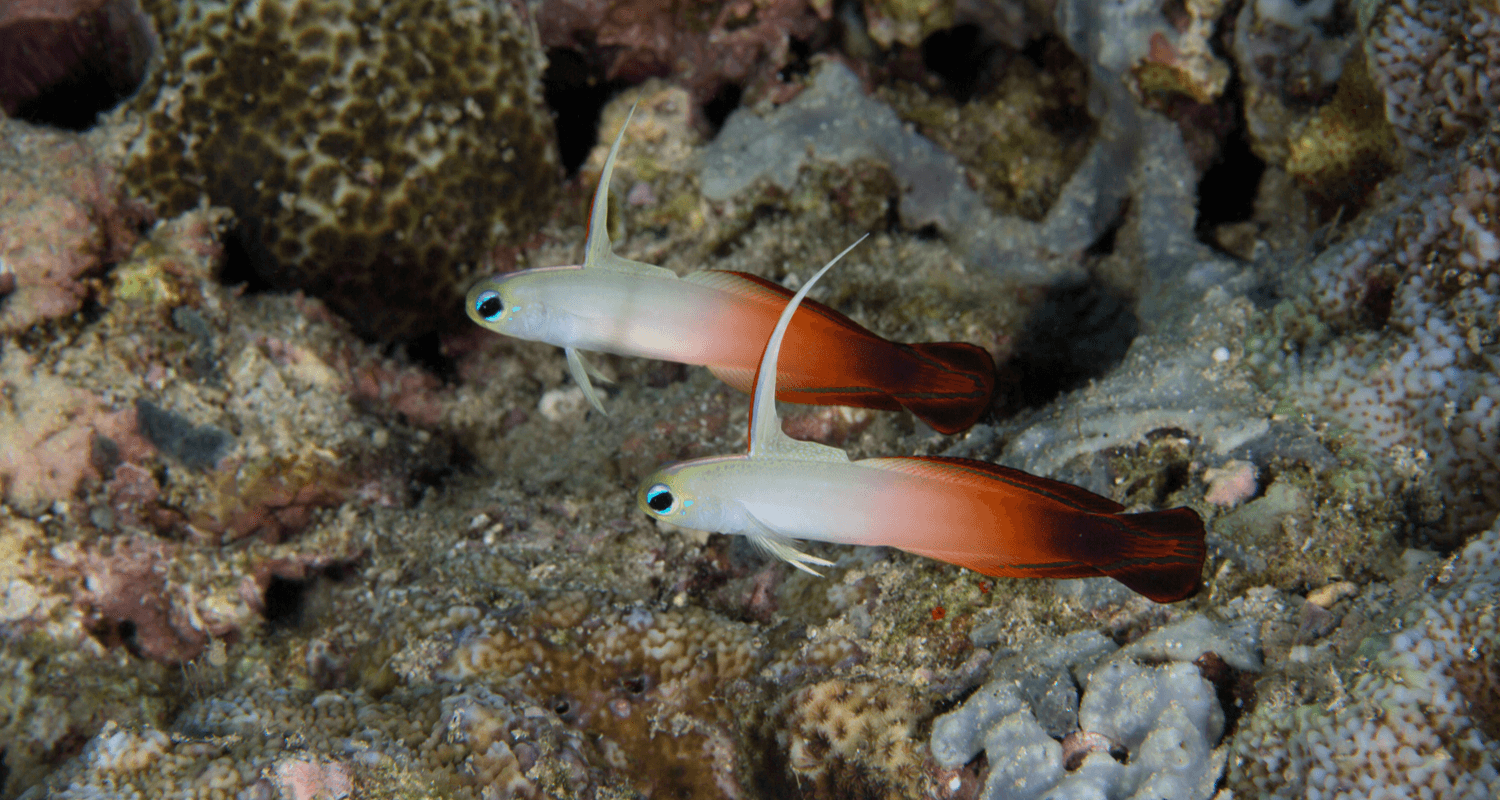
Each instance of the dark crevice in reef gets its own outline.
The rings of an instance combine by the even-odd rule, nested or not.
[[[90,68],[68,77],[18,106],[14,116],[27,122],[81,132],[93,127],[99,115],[112,109],[133,92],[134,86],[122,91],[110,81],[110,76]]]
[[[1202,175],[1197,187],[1198,213],[1195,225],[1195,232],[1200,241],[1213,245],[1215,228],[1220,225],[1247,221],[1253,219],[1255,200],[1267,165],[1252,150],[1242,117],[1239,81],[1233,81],[1227,92],[1236,108],[1232,118],[1242,121],[1222,139],[1217,158]]]
[[[923,68],[942,79],[945,90],[959,102],[964,102],[991,89],[1003,73],[1012,53],[998,43],[987,39],[976,24],[965,24],[933,32],[921,44]]]
[[[1140,327],[1130,298],[1093,279],[1070,279],[1049,287],[1043,300],[1032,312],[1025,325],[1013,356],[999,369],[1002,414],[1045,405],[1062,393],[1076,389],[1105,374],[1121,361]]]
[[[137,91],[157,44],[148,19],[133,3],[106,3],[94,10],[74,9],[71,17],[58,16],[55,9],[16,9],[0,32],[0,112],[28,122],[81,132],[95,126],[99,115],[112,109]]]
[[[294,628],[301,624],[308,589],[313,579],[298,580],[272,576],[263,594],[263,616],[269,626],[276,627]]]
[[[1085,258],[1096,259],[1112,254],[1115,249],[1119,232],[1126,218],[1129,205],[1128,199],[1126,207],[1113,223],[1101,233],[1097,239],[1085,250]]]
[[[778,73],[778,78],[786,83],[798,78],[810,75],[812,70],[811,55],[822,47],[815,47],[814,41],[799,39],[794,37],[789,40],[789,50],[790,58]],[[828,41],[822,41],[821,45],[826,46]],[[817,37],[824,40],[830,37]]]
[[[610,81],[605,79],[603,66],[591,63],[582,53],[566,48],[549,48],[548,53],[548,66],[543,76],[544,98],[554,117],[561,163],[569,176],[576,174],[597,141],[597,129],[602,108],[613,95],[628,85],[625,81]]]
[[[442,347],[442,335],[438,332],[429,332],[400,343],[398,349],[393,349],[390,355],[398,357],[403,354],[406,359],[442,380],[446,384],[455,384],[459,378],[456,360]]]
[[[224,233],[222,240],[224,256],[216,278],[225,286],[240,286],[243,294],[252,295],[271,291],[275,288],[265,275],[265,271],[257,268],[258,260],[265,258],[264,247],[258,244],[258,229],[250,230],[249,224],[237,218],[236,224]]]
[[[710,138],[717,135],[730,113],[739,107],[743,93],[743,88],[739,84],[729,83],[721,86],[703,107],[703,113],[711,128]]]

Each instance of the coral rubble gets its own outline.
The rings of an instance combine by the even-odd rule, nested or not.
[[[539,4],[535,12],[540,39],[544,47],[582,49],[588,57],[604,61],[605,78],[635,82],[656,76],[669,77],[686,88],[697,105],[706,104],[728,87],[749,87],[753,93],[766,90],[779,82],[777,73],[793,60],[793,39],[810,40],[831,14],[831,4],[818,0],[756,0],[752,2],[719,4],[697,0],[668,4],[642,0],[551,0]]]
[[[38,322],[76,312],[89,294],[86,279],[99,274],[106,263],[120,259],[135,242],[135,223],[143,214],[124,198],[117,170],[101,159],[84,137],[0,118],[0,258],[10,276],[0,309],[0,333],[21,332]]]

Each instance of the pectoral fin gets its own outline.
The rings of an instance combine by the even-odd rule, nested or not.
[[[809,565],[828,567],[834,566],[833,562],[802,552],[792,544],[793,540],[773,530],[752,516],[747,518],[751,527],[743,533],[758,549],[803,571],[822,578],[822,574],[813,569]]]
[[[590,380],[590,374],[597,375],[597,371],[585,361],[580,351],[575,348],[567,347],[565,351],[570,373],[576,383],[580,388],[591,405],[602,414],[607,416],[608,412],[604,408]]]

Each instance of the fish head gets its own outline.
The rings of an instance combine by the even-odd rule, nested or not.
[[[722,457],[671,464],[658,469],[643,480],[637,494],[638,505],[648,516],[682,527],[700,531],[736,534],[745,531],[744,510],[737,502],[724,500]]]
[[[474,322],[492,331],[517,338],[534,341],[548,341],[554,315],[531,285],[533,281],[529,270],[480,280],[468,291],[465,302],[467,314]]]

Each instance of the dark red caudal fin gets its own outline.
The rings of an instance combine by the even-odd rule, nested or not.
[[[988,411],[994,391],[996,375],[993,361],[986,350],[971,344],[958,342],[913,343],[903,348],[912,356],[911,369],[903,378],[902,385],[887,388],[894,399],[933,429],[945,434],[957,433],[971,427]]]
[[[1116,540],[1111,560],[1094,562],[1092,566],[1104,574],[1117,580],[1132,590],[1158,603],[1169,603],[1192,597],[1201,587],[1201,573],[1206,554],[1204,525],[1197,513],[1187,507],[1160,511],[1113,515]]]

